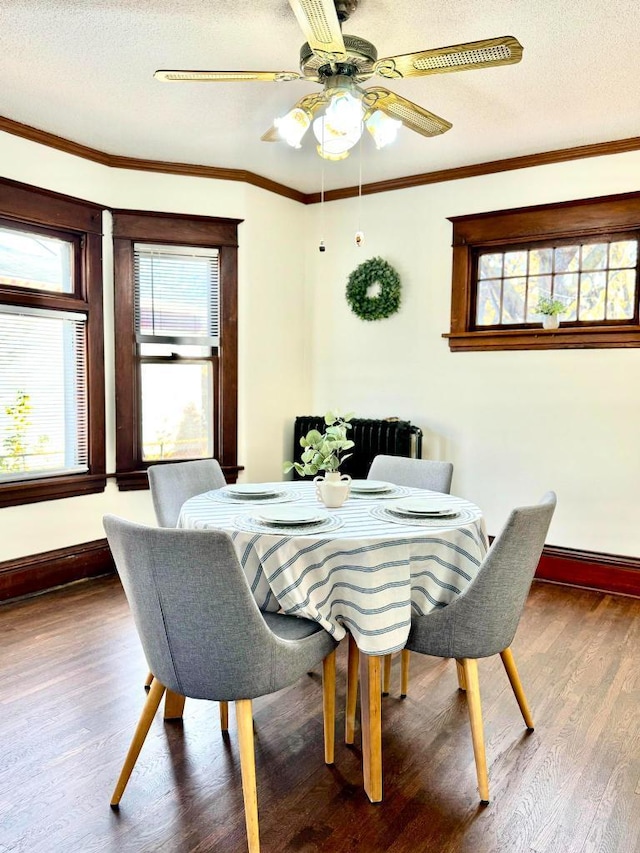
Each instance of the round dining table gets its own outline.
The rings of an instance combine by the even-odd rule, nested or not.
[[[373,802],[382,800],[381,716],[380,701],[382,656],[404,648],[413,616],[423,615],[456,599],[474,578],[489,547],[482,513],[477,506],[459,497],[388,484],[379,491],[353,492],[341,507],[328,510],[319,502],[314,484],[305,480],[255,485],[246,489],[231,486],[192,497],[183,504],[177,526],[186,529],[221,529],[228,532],[259,608],[302,616],[316,621],[339,641],[347,632],[360,653],[360,675],[364,787]],[[430,517],[408,514],[401,509],[409,498],[420,498],[440,514]],[[291,507],[302,519],[290,520]]]

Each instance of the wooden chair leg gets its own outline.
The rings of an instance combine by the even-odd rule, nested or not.
[[[323,661],[323,671],[322,675],[323,691],[323,708],[324,742],[325,763],[330,764],[334,764],[335,732],[335,699],[336,677],[336,654],[334,649]]]
[[[521,683],[514,658],[510,648],[507,648],[500,653],[501,658],[515,696],[522,714],[525,724],[530,731],[534,731],[534,724],[529,706]]]
[[[401,653],[401,698],[405,698],[408,694],[409,677],[410,655],[411,653],[404,648]]]
[[[185,697],[170,690],[167,690],[166,693],[164,711],[164,720],[175,720],[182,719],[185,703]]]
[[[359,650],[350,632],[348,638],[347,686],[347,691],[345,717],[345,743],[350,744],[354,744],[355,730],[355,723],[358,688]]]
[[[465,680],[473,746],[477,774],[478,786],[481,802],[489,803],[489,786],[484,739],[483,725],[477,663],[476,659],[462,659]]]
[[[146,678],[144,686],[145,690],[147,690],[150,688],[154,678],[153,673],[149,671]]]
[[[165,692],[165,687],[158,680],[154,679],[144,706],[120,774],[111,799],[111,806],[118,806],[147,735],[152,722]]]
[[[228,702],[224,701],[219,702],[220,723],[221,731],[224,732],[228,731]]]
[[[460,660],[456,660],[456,664],[457,674],[459,689],[462,691],[466,691],[467,688],[465,679],[464,668]]]
[[[235,701],[242,781],[246,826],[249,853],[259,853],[260,848],[257,799],[257,792],[252,709],[252,701],[248,699]]]
[[[384,655],[383,662],[383,676],[382,695],[386,696],[389,694],[390,686],[390,682],[392,659],[392,654]]]

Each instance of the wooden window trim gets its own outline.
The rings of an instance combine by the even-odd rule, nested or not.
[[[87,317],[88,472],[84,474],[69,474],[25,481],[0,484],[0,508],[102,492],[106,486],[105,449],[105,403],[102,280],[102,209],[99,205],[6,179],[0,179],[0,217],[17,228],[27,226],[79,239],[77,255],[78,269],[74,294],[56,294],[7,286],[0,288],[0,302],[83,312]]]
[[[609,235],[640,231],[640,192],[454,217],[449,218],[453,225],[453,256],[451,322],[450,332],[442,336],[449,340],[450,351],[596,348],[640,347],[640,324],[626,321],[567,326],[554,330],[532,327],[474,329],[473,307],[475,302],[474,260],[480,250],[514,245],[525,246],[547,240],[582,240],[593,237],[605,238]]]
[[[228,480],[234,482],[240,468],[237,463],[237,401],[238,377],[237,301],[238,297],[237,228],[242,220],[171,214],[115,210],[113,216],[115,294],[116,392],[116,479],[120,490],[135,490],[148,488],[146,469],[148,465],[142,462],[138,443],[139,423],[134,316],[133,247],[136,241],[219,248],[220,265],[220,314],[221,338],[218,356],[219,371],[213,386],[218,388],[216,441],[214,452]]]

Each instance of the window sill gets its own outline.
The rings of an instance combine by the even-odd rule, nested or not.
[[[129,472],[118,472],[115,476],[119,491],[145,490],[149,488],[148,478],[146,470],[137,470]],[[228,484],[235,483],[239,472],[244,470],[243,466],[229,466],[221,465],[223,473]],[[175,460],[176,462],[181,460]]]
[[[495,329],[484,331],[452,332],[441,335],[449,341],[449,347],[452,352],[462,351],[562,349],[640,347],[640,326],[594,326],[587,328],[565,327],[561,325],[557,330],[547,330],[542,328],[528,329]]]
[[[53,478],[0,484],[0,508],[99,493],[104,491],[106,486],[106,478],[104,474],[98,475],[82,474]]]

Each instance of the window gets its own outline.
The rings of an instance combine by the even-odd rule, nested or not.
[[[453,218],[454,246],[451,332],[447,336],[451,350],[561,348],[640,346],[639,286],[640,193]],[[541,317],[535,310],[541,297],[551,298],[564,306],[559,329],[551,331],[541,329]]]
[[[160,214],[134,214],[117,211],[114,215],[116,298],[116,357],[117,479],[121,489],[146,488],[146,466],[160,462],[216,457],[228,478],[234,480],[237,473],[237,321],[237,221]]]
[[[100,247],[101,239],[101,210],[93,205],[7,181],[0,181],[0,507],[103,491],[105,484],[104,449],[104,386],[102,328]]]

